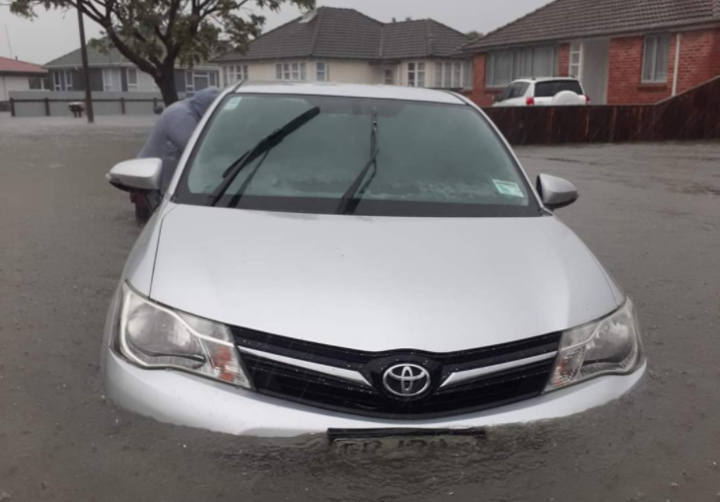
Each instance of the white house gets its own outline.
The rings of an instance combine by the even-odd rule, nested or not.
[[[158,88],[150,75],[141,71],[132,63],[125,58],[114,48],[106,54],[92,47],[88,47],[88,59],[90,70],[91,91],[96,92],[159,92]],[[51,74],[51,90],[56,91],[79,91],[84,90],[84,80],[82,76],[82,62],[80,48],[43,65]],[[199,65],[191,69],[179,67],[175,69],[176,88],[178,93],[193,93],[209,86],[217,86],[221,85],[218,65]]]
[[[278,80],[400,85],[462,90],[472,88],[472,58],[458,50],[471,40],[462,33],[431,19],[385,23],[380,22],[353,9],[322,7],[262,35],[251,43],[246,53],[230,53],[214,60],[223,68],[223,84],[229,85],[243,79],[258,81]]]
[[[12,91],[18,91],[39,90],[46,89],[48,84],[47,80],[48,72],[40,66],[14,59],[0,57],[0,103],[6,103],[9,99],[9,93]]]

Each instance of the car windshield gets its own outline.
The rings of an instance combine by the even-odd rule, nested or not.
[[[570,91],[579,95],[583,95],[582,87],[578,81],[570,80],[560,80],[556,81],[538,82],[535,87],[535,97],[553,97],[557,94],[564,91]]]
[[[207,205],[228,167],[263,138],[313,107],[319,107],[319,115],[300,127],[267,153],[252,161],[231,184],[217,205],[225,208],[240,190],[243,196],[237,207],[290,212],[335,213],[342,197],[371,158],[373,116],[377,118],[376,144],[379,151],[376,161],[377,174],[368,174],[356,196],[355,214],[396,216],[536,216],[540,214],[537,203],[516,162],[488,121],[471,106],[395,100],[320,96],[237,94],[227,96],[218,108],[197,145],[176,191],[178,203]],[[250,183],[245,183],[254,170]]]

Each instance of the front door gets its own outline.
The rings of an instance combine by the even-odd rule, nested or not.
[[[607,104],[609,69],[610,39],[595,39],[583,41],[581,45],[582,49],[580,79],[587,96],[589,96],[592,104]]]
[[[395,83],[394,70],[391,68],[385,68],[384,71],[384,84],[387,85],[394,85]]]

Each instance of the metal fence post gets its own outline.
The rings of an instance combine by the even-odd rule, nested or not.
[[[16,117],[15,106],[14,98],[10,98],[9,101],[10,107],[11,117]]]
[[[121,108],[121,114],[124,115],[126,114],[126,111],[125,98],[123,97],[120,98]]]
[[[49,98],[46,97],[44,100],[45,104],[45,108],[46,116],[50,116],[50,107]]]

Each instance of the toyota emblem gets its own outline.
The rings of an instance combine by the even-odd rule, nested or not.
[[[395,365],[388,368],[383,375],[383,384],[385,389],[390,393],[396,396],[409,398],[418,396],[427,391],[431,384],[431,380],[429,372],[423,367],[416,364],[405,363]]]

